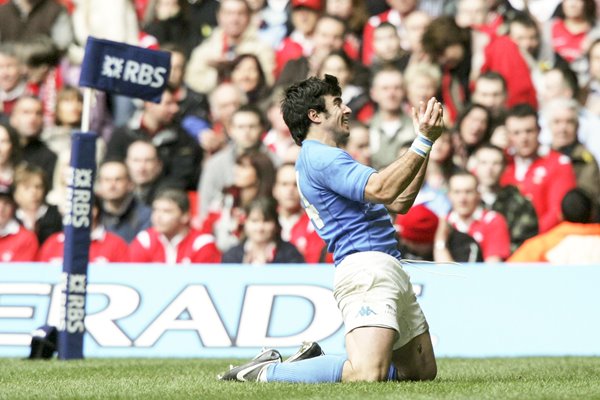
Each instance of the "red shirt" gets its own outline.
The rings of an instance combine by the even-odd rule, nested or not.
[[[125,262],[129,262],[128,251],[128,245],[124,240],[115,234],[106,231],[98,228],[91,233],[91,243],[89,251],[89,261],[98,263]],[[42,246],[38,255],[38,261],[45,262],[53,262],[62,263],[64,256],[64,246],[65,236],[63,232],[59,232],[52,235],[47,239]]]
[[[176,236],[169,242],[165,236],[155,231],[153,227],[139,233],[129,247],[129,257],[132,262],[178,263],[219,263],[221,260],[221,255],[215,244],[214,236],[191,229],[185,236],[181,235]]]
[[[531,201],[537,213],[540,233],[546,232],[560,222],[561,203],[565,194],[576,186],[576,178],[569,157],[552,150],[544,157],[537,156],[532,162],[521,180],[517,180],[515,159],[509,156],[507,166],[501,178],[500,185],[516,185],[522,194]]]
[[[38,241],[36,235],[19,224],[14,220],[10,220],[4,228],[0,229],[0,262],[20,262],[35,261],[37,252],[39,247]]]
[[[295,246],[304,257],[306,263],[320,263],[325,246],[325,242],[319,236],[306,213],[302,211],[301,215],[297,222],[292,227],[289,233],[289,240],[287,240]],[[325,262],[332,262],[332,257],[325,257]]]
[[[477,208],[473,214],[469,223],[462,221],[458,215],[453,211],[449,213],[447,219],[450,224],[459,231],[468,234],[478,242],[482,249],[484,260],[494,255],[506,260],[510,255],[510,235],[506,221],[502,215],[493,211]]]
[[[570,63],[581,56],[583,53],[583,43],[587,35],[587,32],[583,32],[576,34],[570,32],[565,25],[564,20],[558,18],[553,21],[551,29],[551,36],[552,46],[557,53]]]

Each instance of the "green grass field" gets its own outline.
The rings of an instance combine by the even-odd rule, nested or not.
[[[216,380],[216,374],[227,368],[230,362],[238,364],[240,360],[194,359],[93,359],[78,361],[32,361],[12,359],[0,359],[0,399],[222,399],[230,400],[245,399],[425,399],[600,399],[600,358],[565,357],[561,358],[473,359],[440,359],[438,377],[435,381],[423,383],[378,383],[306,385],[222,382]]]

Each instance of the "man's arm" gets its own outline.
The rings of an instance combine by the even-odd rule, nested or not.
[[[393,202],[415,181],[414,186],[410,191],[417,191],[420,186],[419,179],[415,179],[420,172],[420,182],[424,179],[426,156],[418,155],[415,151],[409,150],[387,167],[380,171],[371,175],[365,188],[365,200],[374,203],[378,203],[389,204]],[[432,97],[426,105],[421,103],[419,113],[413,108],[413,124],[416,134],[421,134],[433,142],[440,136],[443,130],[443,115],[441,103]],[[411,197],[407,193],[407,198]]]
[[[423,183],[426,173],[426,172],[429,155],[421,165],[415,177],[408,186],[392,203],[385,205],[388,210],[395,213],[405,214],[413,205]]]

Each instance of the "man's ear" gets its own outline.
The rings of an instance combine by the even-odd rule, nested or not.
[[[320,123],[321,121],[320,117],[319,112],[313,109],[309,109],[308,113],[308,117],[311,121],[316,123]]]

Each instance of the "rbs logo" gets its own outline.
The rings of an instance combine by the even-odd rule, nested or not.
[[[148,64],[139,62],[132,60],[126,60],[122,58],[104,55],[101,75],[109,78],[120,79],[126,82],[130,82],[135,84],[157,88],[161,87],[165,83],[166,68],[162,67],[154,67]]]

